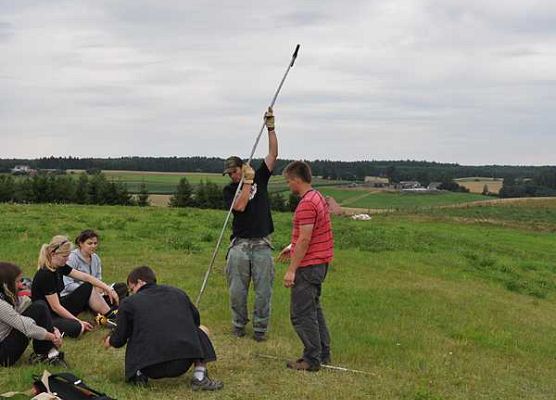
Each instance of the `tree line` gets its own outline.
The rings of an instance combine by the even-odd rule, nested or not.
[[[419,181],[423,186],[433,182],[449,182],[457,178],[478,176],[479,177],[502,178],[504,182],[504,188],[501,193],[501,197],[528,196],[540,196],[553,195],[556,190],[556,166],[511,166],[503,165],[467,166],[454,163],[441,163],[411,160],[383,161],[370,160],[364,161],[347,161],[315,160],[309,162],[315,176],[333,180],[361,181],[367,176],[379,176],[389,178],[390,182],[411,181]],[[93,171],[108,170],[131,170],[144,171],[217,173],[222,171],[224,159],[216,157],[135,157],[101,158],[49,157],[29,160],[23,159],[0,159],[0,172],[9,172],[15,165],[24,164],[37,169],[65,170],[76,169]],[[279,174],[291,160],[278,160],[274,173]],[[257,166],[263,160],[259,159],[252,163]]]
[[[454,163],[443,163],[409,160],[383,161],[370,160],[362,161],[347,161],[315,160],[309,162],[313,171],[314,175],[327,179],[342,180],[363,180],[365,176],[378,176],[387,177],[393,182],[416,180],[424,184],[447,181],[457,178],[470,177],[474,176],[503,178],[511,182],[521,178],[531,178],[540,186],[548,187],[556,189],[556,166],[509,166],[503,165],[467,166]],[[224,159],[216,157],[136,157],[102,158],[49,157],[35,159],[0,159],[0,172],[7,172],[16,165],[23,164],[39,169],[65,170],[69,169],[92,170],[131,170],[142,171],[218,173],[222,171]],[[275,169],[275,173],[280,173],[285,166],[293,160],[279,160]],[[255,159],[253,163],[257,166],[263,159]]]
[[[125,184],[107,179],[104,174],[97,174],[90,176],[84,173],[79,175],[77,179],[68,175],[37,174],[32,177],[15,178],[10,175],[0,175],[0,202],[31,203],[54,203],[67,204],[72,203],[83,204],[118,205],[143,205],[129,193]]]
[[[86,174],[82,173],[77,177],[69,175],[38,174],[31,177],[14,177],[10,175],[0,175],[0,202],[7,202],[33,204],[40,203],[114,205],[126,205],[149,206],[149,193],[144,182],[140,185],[138,193],[134,195],[129,193],[125,184],[118,181],[109,180],[103,173]],[[216,209],[226,209],[222,189],[216,184],[209,181],[201,183],[193,187],[184,176],[179,182],[169,204],[172,207],[190,207]],[[280,193],[272,193],[269,195],[272,209],[278,211],[286,211],[297,205],[297,199],[291,196],[288,200]]]

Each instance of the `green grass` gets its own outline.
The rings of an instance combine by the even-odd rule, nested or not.
[[[322,300],[332,336],[333,364],[370,372],[368,376],[337,372],[298,373],[284,369],[284,362],[257,358],[257,352],[291,359],[299,355],[302,347],[288,320],[289,292],[281,284],[285,266],[277,264],[270,340],[259,344],[248,338],[234,339],[229,334],[229,318],[222,249],[201,304],[201,317],[212,333],[219,360],[209,367],[212,375],[226,383],[222,393],[196,395],[187,388],[187,377],[154,381],[148,389],[133,389],[123,383],[123,350],[101,351],[100,342],[106,331],[97,331],[78,340],[67,339],[64,346],[73,371],[91,385],[119,399],[163,398],[168,399],[199,398],[245,399],[320,398],[343,399],[551,399],[556,391],[556,243],[553,233],[527,225],[526,220],[536,215],[539,220],[556,208],[555,201],[544,204],[531,204],[509,209],[502,206],[491,209],[515,223],[486,224],[473,218],[460,223],[459,209],[442,209],[434,212],[387,214],[362,222],[339,217],[333,220],[337,255],[323,288]],[[157,270],[160,282],[177,285],[196,297],[225,213],[211,210],[115,207],[0,205],[0,258],[20,264],[28,275],[34,272],[39,246],[57,232],[74,236],[84,228],[97,229],[101,235],[101,254],[106,281],[123,280],[131,267],[146,263]],[[15,368],[0,369],[0,390],[22,390],[29,387],[31,375],[42,369],[19,362]],[[276,233],[273,238],[277,249],[289,242],[291,213],[275,213]]]
[[[519,226],[526,229],[541,230],[556,232],[556,201],[540,198],[537,198],[526,201],[515,201],[511,199],[477,206],[424,211],[427,214],[442,219],[456,219],[462,223],[479,223],[495,225],[504,225]]]
[[[476,194],[464,193],[443,192],[439,193],[422,193],[394,192],[374,191],[362,189],[332,188],[327,187],[321,189],[323,194],[333,197],[341,206],[357,208],[378,209],[393,209],[404,210],[464,203],[483,200],[491,200],[491,197]]]

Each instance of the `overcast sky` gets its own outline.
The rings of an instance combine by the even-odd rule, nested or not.
[[[0,0],[0,157],[76,156],[80,157],[157,156],[248,156],[260,127],[262,115],[284,73],[297,43],[303,46],[275,106],[280,152],[282,158],[353,160],[413,159],[468,164],[556,165],[556,1],[490,0],[359,0],[196,2],[159,0],[91,1]],[[266,155],[267,142],[264,135],[255,156]]]

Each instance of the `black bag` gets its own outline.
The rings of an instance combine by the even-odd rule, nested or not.
[[[116,400],[87,386],[82,380],[73,374],[65,372],[53,374],[48,377],[48,383],[51,393],[56,394],[61,400],[85,400],[89,399],[108,400]],[[35,375],[34,377],[34,387],[38,393],[48,392],[40,377]]]

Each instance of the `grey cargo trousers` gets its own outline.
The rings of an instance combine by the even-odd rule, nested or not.
[[[232,242],[228,251],[226,272],[228,285],[233,326],[243,328],[249,322],[247,306],[249,284],[252,279],[255,292],[253,319],[253,328],[255,332],[267,332],[270,318],[272,290],[274,277],[274,266],[271,243],[268,238],[256,238],[248,239],[236,238]]]

